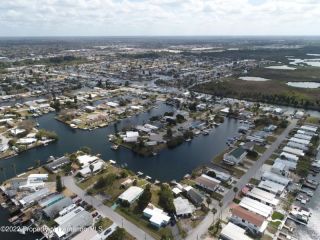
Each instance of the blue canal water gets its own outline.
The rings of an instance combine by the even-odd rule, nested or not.
[[[49,156],[54,156],[58,157],[68,153],[74,152],[83,146],[88,146],[92,149],[93,153],[100,153],[103,160],[114,160],[120,165],[125,164],[130,169],[136,172],[141,171],[155,179],[162,181],[179,180],[187,173],[191,173],[193,169],[210,161],[216,155],[222,152],[226,147],[226,139],[236,135],[239,124],[237,120],[226,118],[224,123],[212,130],[208,136],[204,136],[200,135],[194,138],[192,142],[183,144],[174,149],[166,149],[160,152],[157,156],[147,157],[143,157],[134,153],[127,149],[121,148],[117,151],[111,150],[107,135],[114,133],[115,128],[113,124],[107,127],[93,130],[91,131],[75,130],[55,119],[55,113],[50,113],[37,118],[41,128],[43,128],[54,131],[59,135],[59,141],[52,143],[45,147],[41,147],[29,150],[11,158],[0,161],[0,166],[5,169],[6,179],[14,175],[12,164],[15,163],[18,174],[24,172],[27,168],[35,165],[35,161],[40,160],[43,164],[47,161]],[[157,107],[148,112],[143,113],[121,121],[117,125],[119,130],[126,126],[141,124],[145,122],[152,116],[163,114],[164,112],[173,110],[171,106],[160,103]],[[4,178],[3,174],[0,178]]]

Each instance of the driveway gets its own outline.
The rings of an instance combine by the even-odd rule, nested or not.
[[[132,223],[128,221],[109,207],[105,205],[98,199],[94,197],[87,195],[85,191],[80,188],[75,184],[74,179],[72,176],[66,176],[68,177],[63,177],[63,182],[66,187],[71,191],[76,194],[83,200],[90,204],[100,213],[104,216],[109,218],[110,219],[116,224],[121,227],[122,227],[130,234],[137,239],[146,240],[151,240],[155,239]]]

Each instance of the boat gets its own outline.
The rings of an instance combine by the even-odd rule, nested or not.
[[[205,136],[209,135],[209,130],[204,130],[203,133],[204,137]]]
[[[153,157],[154,156],[157,156],[159,154],[156,152],[152,152]]]
[[[149,176],[146,176],[145,178],[146,180],[150,180],[153,179]]]
[[[303,188],[303,189],[300,190],[300,192],[304,193],[311,197],[314,195],[314,192],[311,190]]]
[[[193,139],[189,138],[185,140],[187,142],[191,142],[192,140]]]
[[[140,176],[143,175],[143,172],[138,171],[137,173],[139,177]]]
[[[33,170],[34,168],[35,167],[31,167],[27,168],[27,170]]]
[[[111,146],[111,149],[116,150],[118,150],[119,147],[120,146],[115,144]]]
[[[294,221],[300,224],[307,225],[310,217],[311,217],[311,213],[309,209],[305,207],[299,206],[292,206],[292,209],[289,213],[289,214],[288,218],[292,219]]]

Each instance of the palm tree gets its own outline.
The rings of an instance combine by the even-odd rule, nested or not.
[[[89,168],[91,172],[91,175],[93,175],[94,166],[91,164],[90,163]]]
[[[233,190],[235,196],[234,196],[235,198],[238,191],[238,188],[236,187],[234,187]]]
[[[223,203],[221,200],[219,203],[220,211],[219,218],[221,221],[222,217],[222,211]]]

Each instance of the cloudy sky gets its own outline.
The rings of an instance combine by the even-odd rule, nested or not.
[[[0,36],[93,36],[166,35],[320,35],[320,0],[0,0]]]

